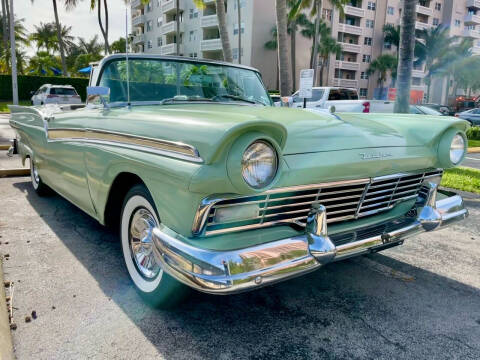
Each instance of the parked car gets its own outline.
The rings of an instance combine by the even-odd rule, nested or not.
[[[457,117],[466,120],[472,125],[476,126],[480,126],[480,108],[476,108],[466,111],[465,111],[455,115]]]
[[[117,54],[103,59],[91,79],[87,107],[71,111],[54,108],[12,106],[10,123],[17,133],[13,151],[30,163],[32,187],[39,195],[53,189],[104,225],[118,226],[122,251],[128,272],[139,293],[149,302],[158,306],[171,306],[184,292],[184,285],[210,294],[230,294],[254,289],[310,272],[328,263],[397,246],[420,232],[437,230],[465,218],[468,213],[459,195],[438,189],[444,169],[460,165],[465,155],[467,121],[439,117],[434,121],[397,114],[319,114],[296,109],[274,107],[257,70],[245,66],[213,61],[132,53],[127,66],[125,55]],[[131,69],[128,83],[125,69]]]
[[[359,109],[367,110],[368,102],[359,99],[358,93],[356,89],[336,87],[314,87],[312,90],[312,98],[307,99],[306,106],[308,108],[316,108],[327,109],[331,106],[335,106],[338,112],[355,112]],[[290,107],[297,108],[304,108],[304,99],[299,97],[299,90],[292,95],[290,102]]]
[[[421,106],[427,107],[435,110],[441,113],[446,116],[454,116],[455,114],[455,110],[450,107],[451,106],[438,104],[426,103],[428,104],[421,104]]]
[[[283,106],[282,105],[281,100],[281,96],[277,94],[270,94],[270,97],[273,102],[274,106],[279,107]]]
[[[340,113],[346,113],[350,112],[355,113],[393,113],[395,102],[391,101],[377,100],[364,100],[361,102],[344,100],[346,101],[332,101],[328,103],[335,108],[335,112]],[[423,105],[410,105],[410,114],[425,115],[445,116],[445,114]],[[323,113],[325,109],[317,108],[312,108],[311,110]]]
[[[40,87],[37,91],[32,93],[32,105],[57,104],[82,104],[81,98],[74,87],[70,85],[57,85],[45,84]]]

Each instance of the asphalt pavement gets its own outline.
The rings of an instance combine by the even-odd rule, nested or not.
[[[464,161],[461,166],[464,166],[473,168],[480,169],[480,153],[468,153]]]
[[[469,219],[451,228],[410,239],[406,244],[377,254],[328,265],[311,274],[253,292],[231,296],[214,296],[192,292],[187,301],[171,312],[149,308],[135,292],[125,269],[117,237],[58,195],[41,198],[34,193],[28,178],[0,179],[0,252],[10,256],[4,263],[5,280],[15,281],[14,318],[19,328],[12,332],[16,357],[20,359],[265,359],[273,358],[290,359],[348,358],[355,359],[480,359],[480,196],[467,194],[466,203],[472,213]],[[33,310],[38,317],[26,323]]]

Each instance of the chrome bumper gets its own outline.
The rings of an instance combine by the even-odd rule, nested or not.
[[[215,251],[196,248],[179,240],[171,230],[161,226],[153,230],[154,253],[157,260],[165,271],[179,281],[199,291],[215,294],[230,294],[250,290],[301,275],[314,270],[328,263],[359,255],[378,251],[390,247],[402,244],[405,239],[422,232],[431,231],[447,226],[468,216],[468,212],[460,196],[448,192],[448,197],[437,201],[437,185],[429,184],[430,188],[426,199],[415,207],[404,217],[351,232],[327,236],[326,208],[319,204],[313,208],[309,215],[305,234],[243,249],[228,251]]]

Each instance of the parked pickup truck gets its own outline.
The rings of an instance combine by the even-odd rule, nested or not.
[[[337,112],[362,112],[369,113],[369,101],[359,100],[357,89],[334,87],[314,87],[312,91],[312,98],[307,99],[306,106],[308,108],[327,109],[334,105]],[[304,108],[304,99],[299,96],[299,90],[292,95],[290,107],[297,108]]]

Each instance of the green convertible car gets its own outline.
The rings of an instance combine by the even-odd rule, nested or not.
[[[445,117],[390,114],[317,114],[303,110],[274,107],[257,70],[248,67],[204,60],[136,54],[107,56],[92,72],[86,107],[48,105],[32,107],[12,106],[11,125],[17,133],[12,150],[30,162],[32,186],[40,194],[51,188],[103,224],[118,226],[126,266],[135,286],[146,300],[158,306],[170,306],[186,293],[188,287],[212,294],[229,294],[254,289],[312,271],[328,263],[354,256],[378,251],[401,244],[407,238],[425,231],[436,230],[468,216],[461,197],[438,189],[444,169],[459,165],[466,153],[466,121]]]

